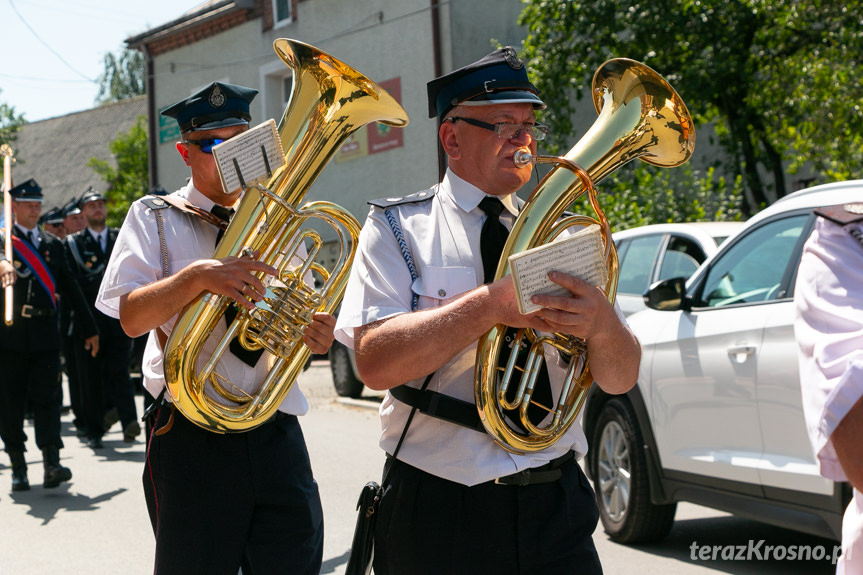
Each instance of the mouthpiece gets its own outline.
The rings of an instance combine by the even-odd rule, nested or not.
[[[523,149],[519,149],[514,153],[513,160],[515,165],[519,168],[526,167],[535,163],[537,158],[531,154],[527,150]]]

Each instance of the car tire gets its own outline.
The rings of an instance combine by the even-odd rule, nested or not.
[[[363,383],[355,376],[348,348],[336,340],[330,349],[329,356],[330,366],[335,389],[338,395],[342,397],[358,398],[361,397],[363,389]]]
[[[657,505],[650,501],[648,466],[640,429],[633,411],[628,403],[620,399],[611,399],[603,407],[597,420],[589,450],[591,455],[597,503],[604,529],[612,540],[622,543],[640,543],[660,541],[667,535],[673,524],[677,503]]]

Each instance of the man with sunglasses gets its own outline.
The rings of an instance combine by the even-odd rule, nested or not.
[[[149,197],[133,204],[118,237],[97,301],[98,310],[119,318],[126,333],[133,337],[150,332],[143,360],[144,387],[158,400],[144,475],[145,494],[156,539],[155,571],[156,575],[198,573],[235,575],[241,567],[244,573],[318,575],[322,559],[323,525],[321,502],[297,416],[308,411],[308,403],[297,385],[293,386],[275,416],[257,428],[241,433],[217,434],[197,426],[172,407],[164,394],[163,347],[182,309],[204,291],[227,296],[250,310],[263,297],[264,285],[255,273],[275,274],[277,270],[249,256],[211,259],[220,228],[201,212],[212,212],[217,219],[227,218],[243,192],[224,193],[211,147],[249,129],[250,105],[258,90],[216,81],[190,97],[164,109],[161,114],[177,120],[183,138],[175,147],[192,174],[188,184],[170,196]],[[253,393],[268,375],[269,355],[248,357],[239,350],[223,356],[216,369],[233,386]],[[318,313],[304,332],[304,340],[314,353],[325,353],[332,341],[333,316]],[[207,360],[227,329],[227,321],[219,321],[199,358],[199,366]],[[180,210],[176,205],[195,206],[196,210]]]
[[[551,448],[521,456],[503,449],[483,429],[474,404],[474,373],[478,338],[496,324],[572,334],[587,340],[593,374],[605,392],[624,393],[635,384],[640,354],[638,343],[623,322],[622,315],[597,288],[558,272],[550,278],[571,292],[569,297],[538,296],[534,301],[545,308],[528,316],[519,314],[511,277],[493,281],[501,246],[523,203],[515,193],[529,181],[532,167],[517,167],[512,158],[517,150],[533,153],[548,131],[535,120],[535,111],[545,107],[515,51],[507,46],[427,84],[430,117],[437,117],[439,142],[449,161],[442,181],[431,189],[404,197],[372,201],[336,327],[336,338],[354,348],[361,377],[370,388],[389,390],[380,409],[383,430],[380,445],[387,453],[381,502],[376,514],[374,568],[376,574],[600,574],[601,568],[591,537],[599,517],[594,494],[576,459],[585,455],[587,443],[579,421]],[[551,386],[559,390],[566,365],[559,353],[545,352]]]

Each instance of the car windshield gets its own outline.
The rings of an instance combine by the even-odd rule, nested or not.
[[[738,242],[715,262],[705,279],[700,306],[713,307],[773,300],[780,296],[780,286],[799,238],[805,227],[809,215],[804,214],[785,218],[765,224]]]

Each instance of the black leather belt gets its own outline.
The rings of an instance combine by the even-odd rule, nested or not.
[[[52,308],[35,308],[28,304],[20,306],[21,307],[16,306],[16,314],[23,318],[47,317],[54,316],[57,312]]]
[[[495,479],[494,483],[500,485],[518,486],[521,487],[530,485],[554,482],[561,478],[562,472],[560,468],[569,461],[574,459],[575,454],[572,450],[567,453],[539,467],[526,469],[516,473]]]

